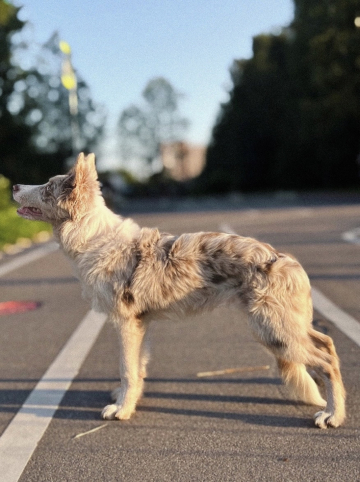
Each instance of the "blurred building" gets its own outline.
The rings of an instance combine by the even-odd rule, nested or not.
[[[206,147],[204,146],[194,145],[183,142],[172,142],[174,143],[164,144],[161,147],[161,160],[163,165],[170,177],[178,181],[185,181],[198,176],[204,168],[205,164]]]

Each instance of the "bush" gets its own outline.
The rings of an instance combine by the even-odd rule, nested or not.
[[[0,210],[7,208],[10,204],[10,184],[9,180],[0,174]]]
[[[45,231],[49,232],[52,228],[46,223],[35,221],[29,221],[17,216],[16,207],[11,200],[10,181],[0,174],[0,249],[2,249],[5,244],[13,244],[17,242],[19,238],[33,238],[40,232]]]

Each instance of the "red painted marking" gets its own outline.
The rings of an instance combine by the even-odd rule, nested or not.
[[[41,306],[41,302],[33,301],[8,301],[6,302],[0,302],[0,316],[5,315],[24,312],[35,310]]]

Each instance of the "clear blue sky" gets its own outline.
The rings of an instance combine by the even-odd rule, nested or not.
[[[105,105],[108,111],[106,155],[110,166],[114,163],[111,145],[116,122],[121,111],[130,104],[139,102],[147,81],[154,77],[163,76],[169,80],[177,90],[185,94],[180,111],[192,122],[188,134],[188,141],[200,144],[207,144],[221,102],[227,99],[227,91],[230,84],[229,69],[234,59],[251,57],[252,37],[261,33],[276,32],[280,28],[289,24],[293,17],[293,0],[104,0],[100,1],[86,0],[16,0],[16,5],[23,5],[21,18],[31,22],[33,40],[42,43],[56,30],[72,47],[74,66],[90,86],[93,99]],[[105,153],[99,153],[102,164]]]

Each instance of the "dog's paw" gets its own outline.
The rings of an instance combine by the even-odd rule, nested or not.
[[[127,409],[126,408],[116,404],[111,404],[106,406],[105,406],[101,414],[102,418],[108,420],[116,420],[114,419],[122,420],[126,420],[130,419],[130,418],[134,411],[135,410],[131,408]]]
[[[115,389],[111,391],[110,397],[112,402],[116,402],[118,397],[120,393],[121,388],[120,386]]]
[[[335,428],[341,425],[342,421],[337,418],[334,414],[324,411],[319,411],[314,415],[315,425],[320,428],[325,429],[329,427],[331,427]]]

